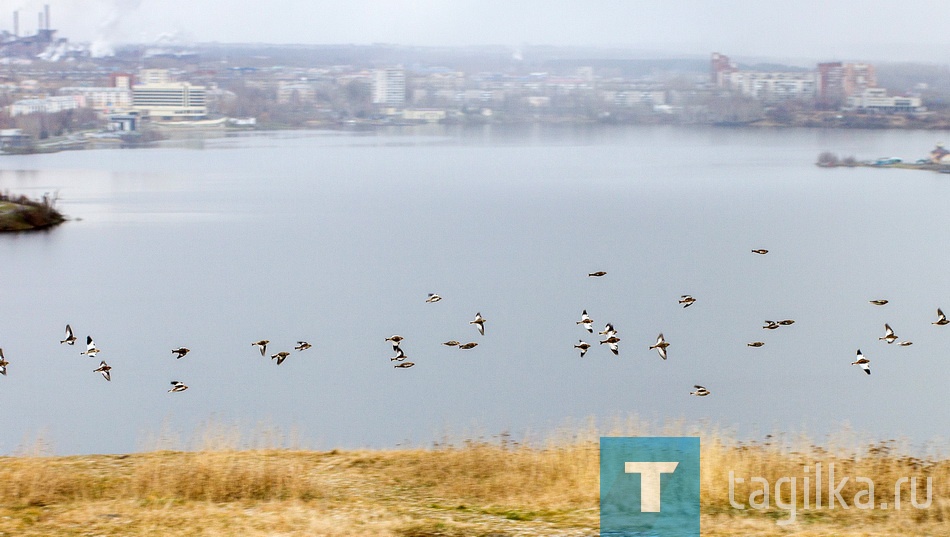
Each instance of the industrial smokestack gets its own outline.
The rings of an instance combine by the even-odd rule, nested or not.
[[[49,30],[51,29],[50,22],[50,8],[49,4],[45,4],[44,8],[45,16],[45,27],[48,31]]]
[[[13,29],[14,37],[19,37],[18,33],[19,21],[18,11],[14,11],[13,14]]]

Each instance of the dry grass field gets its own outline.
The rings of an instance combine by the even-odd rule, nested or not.
[[[137,454],[55,457],[36,453],[0,458],[0,536],[165,536],[169,535],[314,536],[592,536],[598,533],[599,467],[598,436],[701,436],[703,535],[850,536],[950,536],[950,459],[941,454],[910,457],[896,441],[865,443],[845,435],[820,447],[805,439],[771,438],[744,444],[721,430],[675,424],[652,429],[632,421],[597,430],[594,426],[569,427],[540,441],[516,442],[504,435],[486,439],[447,441],[426,448],[394,450],[314,451],[291,449],[239,449],[235,433],[212,434],[191,450],[156,450]],[[789,518],[789,509],[762,509],[735,509],[729,504],[729,472],[747,479],[735,488],[734,501],[748,505],[756,486],[749,487],[749,477],[764,477],[773,486],[782,477],[798,478],[797,522],[783,526],[776,523]],[[804,466],[835,464],[836,481],[851,476],[839,492],[851,508],[827,509],[827,481],[822,508],[803,509]],[[894,485],[902,477],[918,477],[917,504],[926,502],[925,477],[933,478],[932,499],[929,508],[913,508],[908,484],[902,485],[902,509],[856,509],[855,500],[868,501],[867,486],[855,480],[862,475],[874,481],[874,503],[894,502]]]

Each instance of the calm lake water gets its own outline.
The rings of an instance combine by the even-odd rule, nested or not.
[[[874,169],[819,169],[812,163],[824,149],[862,159],[924,156],[947,132],[534,127],[521,129],[409,130],[367,134],[298,132],[244,135],[157,149],[87,151],[0,158],[0,189],[36,196],[55,191],[71,221],[47,233],[0,236],[0,345],[11,365],[0,383],[0,453],[14,453],[42,438],[57,453],[125,452],[152,448],[160,435],[178,435],[184,445],[210,422],[237,426],[246,432],[278,428],[310,448],[422,446],[445,436],[546,433],[571,420],[637,415],[648,420],[711,421],[749,435],[804,431],[818,439],[847,425],[880,440],[902,436],[923,443],[948,431],[950,327],[933,326],[937,306],[950,312],[950,176],[930,172]],[[586,308],[599,330],[612,321],[621,337],[619,358],[575,323]],[[88,333],[103,351],[96,359],[79,355],[83,345],[60,345],[67,322],[83,341]],[[402,347],[416,367],[394,370],[388,335],[405,335]],[[251,345],[268,338],[268,352],[294,352],[280,367]],[[667,362],[648,349],[660,331],[671,344]],[[886,321],[912,347],[879,342]],[[872,362],[872,376],[849,364],[859,347]],[[483,337],[468,323],[478,311],[489,320]],[[113,367],[111,383],[92,371],[102,358]],[[449,339],[480,344],[468,352],[440,345]],[[761,328],[764,319],[797,321],[773,332]],[[572,347],[580,338],[594,345],[583,359]],[[184,393],[166,393],[172,379],[191,386]],[[688,396],[696,383],[713,393],[704,398]],[[698,299],[688,310],[676,303],[683,293]],[[192,351],[179,361],[169,352],[180,345]],[[305,352],[291,350],[299,339],[314,345]],[[434,291],[445,298],[437,304],[423,302]],[[891,300],[881,308],[867,303],[877,297]]]

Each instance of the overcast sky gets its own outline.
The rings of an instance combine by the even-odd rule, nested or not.
[[[626,47],[682,54],[707,54],[713,50],[732,56],[843,60],[913,60],[944,63],[950,51],[946,20],[946,2],[934,0],[866,0],[861,3],[826,0],[769,1],[753,0],[456,0],[266,0],[15,0],[1,2],[0,28],[12,30],[12,10],[20,9],[20,33],[33,33],[42,4],[50,3],[52,27],[71,40],[103,43],[152,42],[170,34],[189,42],[242,42],[343,44],[393,43],[407,45],[550,45]]]

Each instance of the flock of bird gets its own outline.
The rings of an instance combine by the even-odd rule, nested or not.
[[[391,343],[395,355],[389,359],[396,363],[393,367],[404,369],[413,367],[416,363],[405,360],[409,358],[400,346],[405,339],[402,335],[393,335],[384,339]],[[605,338],[599,341],[601,345],[606,344],[612,353],[619,356],[619,341],[618,332],[612,323],[607,322],[603,330],[597,333]],[[885,323],[885,334],[877,339],[889,344],[905,347],[913,344],[907,340],[896,342],[899,338],[889,324]],[[656,351],[663,360],[667,360],[669,343],[661,332],[657,337],[656,342],[647,348]],[[870,375],[870,361],[858,348],[855,360],[850,364],[860,366],[866,374]],[[576,323],[592,335],[594,321],[585,309]],[[791,318],[779,321],[765,320],[762,329],[773,330],[796,323]],[[79,354],[95,358],[100,351],[91,336],[86,336],[86,350]],[[100,373],[106,381],[111,381],[111,368],[105,360],[101,360],[99,365],[93,372]],[[484,336],[486,319],[478,312],[469,324],[474,325],[480,335]],[[455,340],[448,340],[443,345],[466,350],[475,348],[479,343],[474,342],[462,343]],[[65,337],[59,343],[73,346],[77,340],[71,325],[67,324],[65,330]],[[287,351],[280,351],[269,356],[279,366],[292,354]],[[186,391],[189,387],[179,380],[173,380],[168,393]],[[257,347],[262,357],[266,356],[269,340],[263,339],[250,344]],[[584,357],[592,345],[580,338],[574,348],[580,350],[580,356]],[[930,324],[940,326],[950,324],[948,319],[941,309],[937,308],[937,320]],[[696,303],[696,299],[690,295],[681,295],[678,301],[685,309]],[[708,396],[711,392],[702,385],[694,385],[695,390],[689,393],[695,396]],[[0,375],[6,376],[8,363],[0,347]],[[179,347],[171,351],[178,360],[191,352],[187,347]],[[293,348],[299,352],[313,347],[310,343],[300,340]],[[437,303],[443,299],[439,294],[429,293],[425,303]],[[889,301],[885,299],[876,299],[868,301],[875,306],[885,306]],[[605,271],[588,273],[588,277],[598,278],[607,275]],[[761,347],[765,345],[761,340],[747,343],[748,347]],[[764,249],[753,249],[752,253],[764,255],[769,251]]]
[[[79,352],[81,356],[95,357],[101,352],[91,336],[86,336],[86,351]],[[112,368],[105,360],[101,360],[99,365],[93,372],[100,373],[106,381],[111,381],[111,372]],[[77,339],[71,325],[67,324],[65,328],[65,337],[59,344],[74,345]],[[172,380],[171,384],[172,388],[167,392],[181,392],[187,390],[189,386],[178,380]],[[271,355],[271,359],[275,360],[278,366],[292,353],[286,351],[282,351]],[[6,376],[9,362],[5,360],[2,347],[0,348],[0,374]],[[190,349],[182,346],[170,351],[175,355],[176,359],[180,359],[189,353]],[[262,356],[266,356],[266,347],[270,340],[261,340],[251,344],[258,347]],[[302,351],[310,348],[313,346],[305,341],[298,341],[293,350]]]

